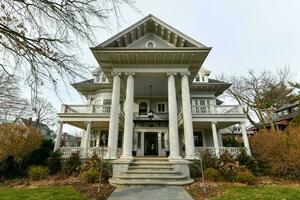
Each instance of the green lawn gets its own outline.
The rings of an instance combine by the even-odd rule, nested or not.
[[[261,185],[257,186],[231,186],[225,190],[224,194],[218,197],[212,199],[215,200],[239,200],[237,199],[246,200],[293,200],[300,199],[300,187],[292,186],[270,185]]]
[[[88,200],[83,195],[77,192],[74,188],[70,187],[57,187],[51,186],[53,187],[39,188],[32,189],[24,188],[17,189],[7,188],[0,188],[0,200]]]

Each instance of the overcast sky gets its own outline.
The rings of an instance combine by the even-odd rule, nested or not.
[[[124,20],[120,20],[121,28],[117,27],[112,19],[112,31],[106,31],[100,30],[97,34],[97,42],[100,43],[131,25],[150,13],[154,15],[175,28],[205,45],[213,48],[206,60],[204,65],[212,71],[212,75],[216,75],[223,74],[227,75],[236,74],[245,74],[250,69],[254,69],[258,71],[265,69],[273,70],[279,67],[289,66],[295,75],[294,79],[300,82],[300,57],[299,53],[300,39],[300,0],[191,0],[136,0],[136,7],[141,10],[141,14],[127,7],[122,8]],[[72,104],[81,103],[82,99],[70,85],[70,95],[64,95],[64,89],[60,90],[66,104]],[[81,59],[89,65],[98,66],[87,45],[83,45],[81,49],[84,54]],[[58,109],[60,108],[60,101],[50,92],[45,94]]]

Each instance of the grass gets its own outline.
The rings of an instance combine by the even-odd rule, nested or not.
[[[244,200],[293,200],[300,199],[300,187],[295,186],[273,185],[259,185],[255,186],[230,186],[224,190],[226,191],[221,195],[217,197],[213,198],[213,200],[235,200],[239,199]]]
[[[78,192],[72,187],[67,186],[69,187],[50,186],[52,187],[38,188],[31,189],[25,188],[20,188],[16,189],[12,188],[0,188],[0,200],[53,200],[59,199],[66,200],[88,200],[83,195]]]

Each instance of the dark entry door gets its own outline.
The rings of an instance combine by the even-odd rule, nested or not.
[[[145,132],[144,135],[144,155],[158,155],[158,134],[154,132]]]

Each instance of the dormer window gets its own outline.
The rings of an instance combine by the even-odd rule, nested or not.
[[[147,49],[148,48],[152,48],[155,47],[155,43],[152,41],[148,41],[146,44]]]

